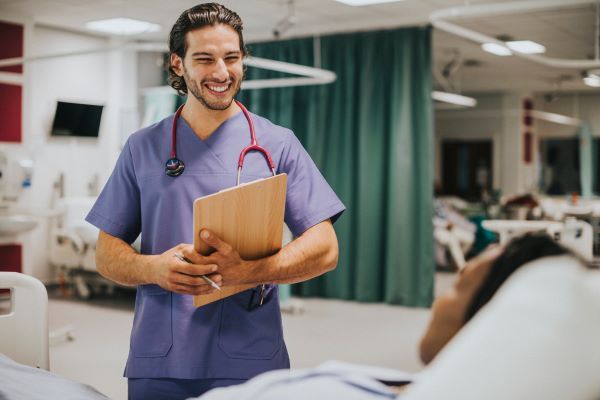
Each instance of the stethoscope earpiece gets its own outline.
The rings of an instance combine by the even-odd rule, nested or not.
[[[184,171],[185,167],[184,163],[180,160],[177,158],[170,158],[166,163],[165,167],[165,171],[166,175],[173,177],[177,177],[178,176]]]

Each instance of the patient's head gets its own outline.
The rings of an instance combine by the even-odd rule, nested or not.
[[[496,246],[487,250],[477,257],[469,261],[460,273],[453,287],[434,302],[432,309],[432,317],[426,332],[420,343],[420,355],[423,363],[429,363],[448,342],[491,298],[512,273],[525,264],[538,258],[568,254],[569,252],[546,235],[526,235],[510,242],[506,247]]]

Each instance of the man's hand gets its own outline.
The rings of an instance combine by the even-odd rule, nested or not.
[[[252,275],[251,261],[243,260],[240,256],[237,250],[213,233],[205,229],[200,232],[200,239],[216,251],[204,258],[204,263],[217,265],[219,273],[222,276],[222,282],[224,286],[248,283],[255,283]]]
[[[222,278],[221,274],[217,272],[218,268],[217,263],[211,262],[205,257],[197,253],[191,244],[180,244],[155,257],[151,264],[150,273],[150,281],[156,283],[164,289],[180,294],[199,295],[211,293],[216,290],[199,275],[206,275],[218,285],[222,285]],[[178,253],[193,263],[189,263],[181,260],[176,257],[174,253]]]

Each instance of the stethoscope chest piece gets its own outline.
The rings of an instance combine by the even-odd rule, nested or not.
[[[175,177],[181,175],[185,168],[183,161],[182,161],[177,158],[170,158],[166,163],[165,168],[165,172],[168,176]]]

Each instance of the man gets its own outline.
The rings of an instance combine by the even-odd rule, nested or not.
[[[312,278],[335,268],[338,255],[337,240],[332,224],[345,209],[292,132],[256,115],[251,115],[259,143],[271,153],[277,173],[288,173],[285,221],[297,238],[273,256],[253,261],[243,260],[234,249],[211,232],[203,231],[200,238],[216,251],[208,257],[196,253],[192,245],[192,204],[194,199],[235,185],[239,152],[250,143],[249,125],[234,98],[243,80],[243,59],[246,54],[242,33],[242,22],[237,14],[218,4],[212,3],[196,6],[182,13],[170,33],[170,83],[178,92],[188,94],[179,118],[171,116],[132,135],[125,145],[114,171],[86,220],[101,229],[97,245],[97,268],[102,275],[118,283],[138,287],[129,356],[125,370],[130,399],[182,399],[198,395],[212,388],[240,383],[262,372],[290,367],[283,336],[276,288],[268,286],[264,302],[258,302],[260,289],[249,290],[199,308],[193,306],[193,295],[207,294],[215,290],[199,276],[206,275],[219,285],[293,283]],[[261,154],[248,153],[240,179],[245,182],[272,175]],[[142,240],[140,255],[129,246],[141,232]],[[190,260],[192,264],[179,260],[176,252]]]

